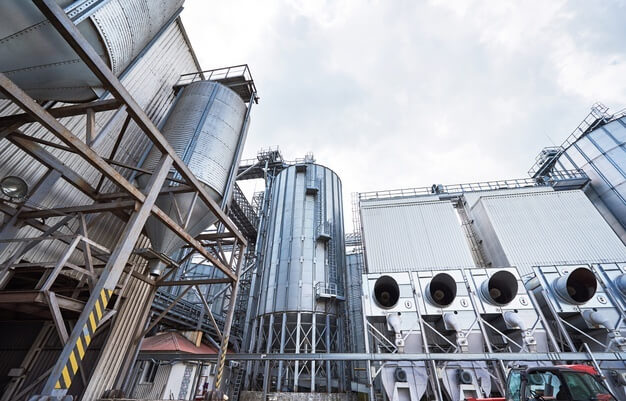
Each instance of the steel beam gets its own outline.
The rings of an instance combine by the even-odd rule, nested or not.
[[[79,31],[77,27],[65,13],[62,8],[58,6],[55,0],[34,0],[35,4],[94,74],[111,93],[116,98],[122,101],[127,107],[127,111],[141,130],[146,134],[160,151],[170,156],[176,169],[181,175],[199,194],[201,199],[206,205],[230,231],[234,233],[243,244],[247,244],[246,239],[215,201],[209,195],[200,182],[174,150],[155,125],[128,92],[118,79]]]
[[[84,205],[61,208],[56,208],[39,210],[27,211],[18,214],[18,218],[22,219],[43,218],[48,218],[58,216],[65,216],[69,214],[81,213],[86,214],[133,208],[137,205],[135,201],[121,201],[119,202],[95,203],[88,205]]]
[[[158,281],[154,284],[159,287],[164,286],[175,286],[194,285],[217,284],[227,283],[231,283],[233,281],[228,278],[217,278],[213,279],[198,279],[180,280],[166,281],[162,282]]]
[[[570,361],[592,361],[591,355],[598,361],[626,361],[626,352],[601,352],[589,354],[585,352],[564,352],[562,353],[428,353],[412,353],[408,354],[396,353],[320,353],[316,354],[310,353],[270,353],[239,354],[231,353],[226,355],[226,360],[241,361],[290,361],[323,361],[327,360],[336,361],[378,361],[382,362],[391,361],[440,361],[444,362],[459,361],[513,361],[548,361],[557,362],[565,360]],[[157,353],[146,352],[140,354],[139,359],[144,360],[154,359],[163,361],[172,360],[192,360],[215,361],[218,357],[214,354],[194,354],[186,355],[171,352]]]
[[[50,375],[47,380],[42,392],[43,395],[59,395],[55,393],[64,395],[71,384],[71,375],[62,378],[62,373],[67,372],[67,365],[77,343],[83,334],[90,318],[94,318],[92,314],[101,298],[101,293],[106,290],[113,292],[146,222],[172,164],[172,159],[165,154],[161,160],[158,168],[149,181],[147,188],[147,195],[143,196],[145,200],[141,207],[131,215],[129,221],[91,294],[91,295],[77,321],[68,341],[56,362]]]
[[[98,112],[107,111],[119,108],[122,103],[116,99],[108,99],[104,100],[100,100],[88,103],[78,104],[48,109],[47,110],[54,118],[61,118],[84,114],[90,109],[94,112]],[[2,117],[0,117],[0,127],[6,127],[14,124],[18,124],[22,125],[27,123],[36,122],[35,118],[30,113],[23,113]]]
[[[225,319],[221,345],[218,355],[217,370],[216,379],[214,385],[215,390],[220,391],[222,390],[222,379],[225,359],[228,353],[227,352],[230,334],[232,326],[236,304],[237,295],[239,290],[239,280],[241,273],[241,266],[245,254],[246,246],[242,243],[239,247],[239,251],[236,269],[236,279],[230,284],[232,285],[231,298]]]
[[[136,187],[131,184],[115,169],[79,138],[72,133],[41,106],[23,91],[1,72],[0,75],[0,92],[2,92],[21,108],[33,116],[33,118],[69,147],[76,149],[77,153],[94,167],[116,184],[127,191],[140,201],[144,201],[145,197]]]

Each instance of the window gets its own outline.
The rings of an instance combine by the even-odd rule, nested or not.
[[[506,401],[520,401],[521,372],[520,370],[511,370],[511,371],[507,380]]]
[[[564,401],[568,400],[566,390],[561,391],[561,381],[557,375],[551,372],[544,372],[538,371],[528,374],[524,397],[526,399],[534,399],[553,400]]]
[[[563,372],[563,376],[566,384],[569,389],[574,401],[587,401],[591,400],[614,401],[616,400],[611,396],[609,392],[596,378],[589,374],[580,372]]]
[[[152,361],[147,361],[144,366],[144,371],[141,382],[146,383],[154,383],[154,382],[159,365],[156,363]]]

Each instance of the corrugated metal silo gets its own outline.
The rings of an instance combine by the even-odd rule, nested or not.
[[[568,147],[558,160],[558,168],[569,169],[581,168],[591,179],[590,188],[587,192],[589,197],[601,212],[608,210],[612,216],[607,216],[608,212],[603,214],[611,224],[615,219],[617,224],[621,225],[622,231],[626,229],[626,154],[625,150],[626,142],[626,117],[622,117],[599,127],[583,135]],[[622,240],[626,241],[624,235]]]
[[[226,190],[227,180],[233,163],[236,162],[235,155],[246,113],[246,106],[243,100],[232,90],[218,83],[209,81],[198,81],[185,87],[162,130],[164,136],[195,175],[201,181],[212,198],[219,203]],[[187,226],[187,232],[195,236],[217,221],[215,217],[202,202],[194,202],[194,193],[184,193],[171,196],[166,194],[159,197],[155,203],[170,216],[178,216],[177,209],[183,213],[181,224]],[[154,250],[168,256],[179,249],[185,242],[154,217],[150,217],[146,225],[146,231],[150,239]],[[144,162],[143,169],[154,170],[162,154],[154,147]],[[151,274],[159,275],[164,266],[159,263],[151,266]],[[140,184],[145,185],[150,178],[142,175],[139,179]],[[191,215],[187,217],[186,212],[193,206]]]
[[[11,0],[0,2],[0,15],[4,16],[0,32],[0,70],[23,89],[32,97],[39,100],[55,100],[75,102],[93,100],[105,93],[101,84],[66,42],[54,29],[31,1]],[[82,34],[109,66],[115,75],[119,75],[125,70],[182,6],[183,0],[152,1],[148,0],[121,0],[78,2],[66,0],[57,0],[58,5],[62,6],[78,27]]]
[[[315,353],[342,352],[343,325],[341,316],[342,306],[339,302],[344,299],[344,237],[341,181],[333,171],[320,165],[306,163],[292,166],[278,174],[272,186],[267,234],[262,265],[261,290],[254,323],[256,340],[252,347],[258,352],[270,353],[275,352]],[[257,361],[252,377],[253,387],[262,387],[267,391],[300,391],[323,392],[340,391],[345,388],[341,362],[317,362],[265,364],[264,371]]]

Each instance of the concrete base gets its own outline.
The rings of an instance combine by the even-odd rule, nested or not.
[[[279,392],[275,393],[267,393],[267,400],[272,401],[356,401],[356,395],[352,393],[307,393],[285,392]],[[239,397],[239,401],[253,401],[264,400],[263,396],[263,392],[243,391]]]

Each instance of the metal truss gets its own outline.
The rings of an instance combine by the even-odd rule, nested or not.
[[[237,296],[238,282],[248,241],[219,204],[215,202],[156,127],[78,30],[76,26],[54,0],[34,0],[35,4],[114,98],[84,104],[45,109],[13,83],[6,75],[0,73],[0,91],[23,110],[23,114],[0,118],[0,137],[13,143],[49,170],[31,192],[29,200],[41,199],[53,182],[61,178],[91,199],[91,203],[69,207],[62,204],[46,208],[31,207],[23,203],[0,202],[0,210],[10,217],[0,233],[0,247],[11,247],[10,257],[0,267],[0,289],[5,288],[15,275],[34,270],[44,273],[31,290],[17,292],[5,290],[0,292],[0,303],[12,303],[19,309],[51,318],[64,345],[61,354],[46,379],[42,395],[64,396],[76,375],[82,375],[81,361],[92,338],[107,320],[114,316],[125,284],[131,276],[149,283],[155,292],[158,287],[180,286],[183,294],[200,286],[223,284],[230,290],[232,300]],[[151,215],[186,242],[185,253],[181,260],[171,262],[169,271],[157,280],[146,278],[138,268],[141,262],[129,262],[146,221]],[[157,196],[190,191],[218,218],[220,232],[204,234],[201,238],[193,238],[186,230],[186,219],[169,216],[155,204]],[[115,161],[116,154],[130,122],[136,124],[163,156],[154,172]],[[110,155],[99,155],[90,147],[97,134],[94,114],[115,109],[128,115]],[[93,221],[106,214],[117,216],[123,229],[114,247],[108,248],[90,239],[87,218]],[[101,178],[95,187],[49,152],[46,146],[75,154],[100,173]],[[175,278],[176,266],[193,256],[200,257],[220,272],[219,277],[194,279]],[[21,256],[43,241],[54,241],[66,244],[65,250],[59,259],[35,263],[21,263]],[[230,302],[221,328],[211,319],[221,340],[215,388],[221,390],[225,356],[236,303]],[[58,118],[85,114],[88,124],[84,139],[61,124]],[[40,124],[54,136],[55,140],[45,140],[26,135],[19,130],[22,125],[34,122]],[[119,169],[152,176],[143,192],[120,173]],[[158,323],[183,297],[165,301],[170,303],[143,331],[142,336]],[[40,237],[16,238],[18,224],[25,224],[41,232]],[[104,182],[112,183],[118,192],[102,192]],[[73,319],[73,330],[67,331],[67,319]],[[176,170],[175,180],[169,173]],[[211,310],[203,299],[209,315]],[[250,96],[256,101],[256,92]],[[181,211],[186,216],[191,211]]]

